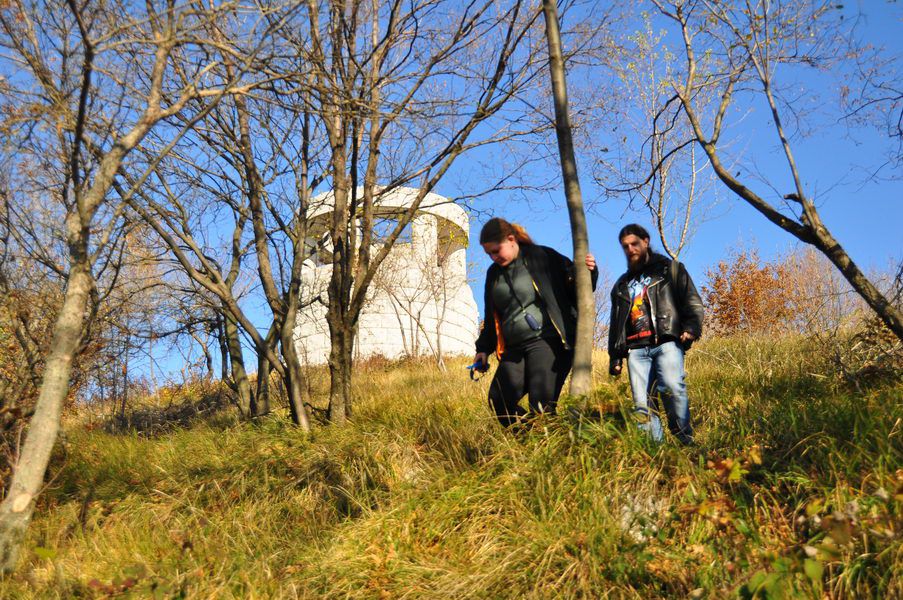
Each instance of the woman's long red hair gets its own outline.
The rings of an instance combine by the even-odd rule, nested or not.
[[[483,227],[480,234],[480,244],[491,243],[500,243],[510,235],[512,235],[518,243],[527,245],[534,244],[533,240],[521,225],[509,222],[499,217],[496,217],[489,220]]]

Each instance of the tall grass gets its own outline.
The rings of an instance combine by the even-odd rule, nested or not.
[[[633,429],[627,411],[595,417],[569,410],[518,433],[500,430],[485,403],[487,379],[473,384],[464,377],[463,361],[444,373],[427,364],[371,364],[357,372],[355,416],[347,428],[319,427],[306,438],[279,416],[248,424],[221,418],[148,438],[70,425],[58,451],[18,575],[0,582],[1,597],[320,598],[473,598],[876,597],[903,597],[903,416],[900,380],[877,383],[855,394],[833,375],[818,351],[803,340],[711,340],[689,353],[690,392],[700,445],[687,449],[670,442],[655,446]],[[625,381],[599,378],[594,403],[625,407],[630,397]],[[322,373],[311,380],[315,397],[324,393]]]

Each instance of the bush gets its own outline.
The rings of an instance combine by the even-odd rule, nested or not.
[[[706,308],[707,327],[719,334],[788,332],[805,334],[834,333],[860,323],[866,310],[863,302],[827,259],[813,248],[791,252],[770,262],[762,260],[755,249],[739,249],[705,273],[708,281],[700,288]]]

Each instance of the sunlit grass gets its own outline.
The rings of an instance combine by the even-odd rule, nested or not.
[[[758,596],[891,598],[903,596],[903,419],[901,382],[886,381],[857,394],[846,388],[804,340],[710,340],[689,354],[690,393],[700,446],[653,445],[611,408],[630,405],[626,381],[600,378],[592,401],[577,406],[588,416],[595,405],[607,411],[599,418],[565,412],[516,435],[499,428],[485,403],[487,380],[469,382],[462,359],[443,372],[428,363],[367,365],[357,370],[355,415],[348,428],[319,427],[305,437],[278,414],[249,424],[222,417],[152,436],[107,433],[72,422],[56,455],[50,481],[38,507],[18,574],[0,583],[0,597],[101,597],[119,594],[167,598],[648,598]],[[315,403],[321,405],[326,388],[322,371],[310,381]]]

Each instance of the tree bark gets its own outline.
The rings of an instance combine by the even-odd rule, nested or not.
[[[570,392],[573,396],[585,396],[592,390],[592,346],[595,311],[590,273],[583,265],[585,257],[588,253],[588,236],[569,119],[565,69],[562,52],[556,0],[543,0],[543,8],[549,52],[549,64],[556,121],[555,125],[568,210],[571,225],[576,281],[576,293],[578,314],[577,329]]]
[[[0,572],[11,573],[15,568],[20,546],[33,514],[35,500],[40,490],[60,426],[61,411],[69,388],[69,381],[74,359],[80,344],[84,323],[84,316],[93,283],[85,239],[75,250],[64,301],[54,328],[50,352],[46,362],[41,389],[18,462],[15,466],[7,495],[0,507]],[[77,219],[70,218],[70,224]]]
[[[246,418],[253,415],[251,408],[251,389],[244,363],[238,325],[235,319],[228,311],[224,310],[223,315],[224,327],[231,370],[231,376],[237,396],[239,409],[242,416]]]
[[[263,416],[269,414],[270,410],[270,388],[269,381],[271,370],[270,362],[265,354],[260,353],[258,356],[258,370],[256,388],[256,392],[252,399],[252,405],[251,407],[253,416]]]
[[[335,424],[343,424],[350,416],[350,381],[352,354],[353,346],[348,339],[352,334],[341,320],[335,326],[330,319],[330,355],[329,359],[330,381],[330,395],[328,413],[329,421]]]
[[[285,361],[288,375],[287,388],[288,400],[293,422],[308,430],[310,426],[304,402],[306,395],[306,389],[303,384],[304,374],[295,343],[294,334],[297,311],[297,307],[288,310],[282,325],[280,340],[282,351],[282,355]]]
[[[256,388],[255,394],[252,398],[252,403],[251,408],[253,416],[263,416],[269,414],[271,410],[271,399],[270,376],[273,370],[273,365],[270,356],[275,354],[274,346],[278,343],[277,330],[274,322],[270,327],[264,342],[269,349],[269,351],[262,352],[258,350],[258,366]]]
[[[345,414],[346,418],[351,418],[353,414],[352,405],[352,396],[351,389],[353,361],[354,343],[359,329],[356,324],[351,330],[350,334],[345,337],[345,345],[343,348],[344,359],[341,364],[343,369],[342,376],[342,394],[345,404]]]
[[[840,244],[819,221],[818,225],[813,227],[813,234],[816,240],[815,246],[821,250],[838,269],[852,286],[900,341],[903,341],[903,312],[887,299],[865,275],[846,252]]]

